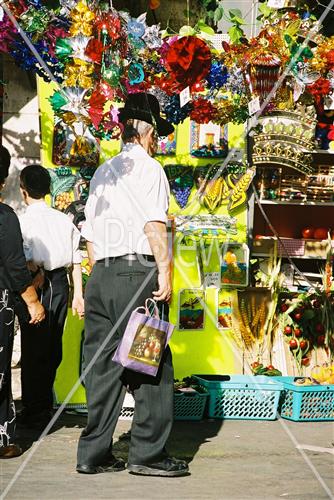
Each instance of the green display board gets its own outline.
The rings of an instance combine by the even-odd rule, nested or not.
[[[200,250],[197,244],[173,228],[173,293],[170,311],[170,321],[177,325],[170,343],[172,349],[176,379],[195,373],[240,373],[241,363],[231,332],[228,327],[222,328],[218,320],[218,312],[220,301],[218,288],[210,287],[203,290],[203,266],[199,265]],[[58,403],[66,401],[69,406],[79,407],[85,404],[85,388],[80,384],[71,397],[67,397],[79,378],[81,367],[81,357],[84,322],[76,319],[69,310],[63,340],[63,360],[57,372],[55,387],[56,399]],[[190,150],[194,145],[191,139],[194,130],[188,119],[177,128],[176,154],[157,157],[164,166],[172,164],[188,166],[190,172],[198,166],[210,163],[218,160],[190,156]],[[52,162],[53,122],[53,114],[48,98],[52,92],[52,85],[39,81],[39,100],[41,115],[42,147],[42,165],[48,168],[54,167]],[[198,187],[194,184],[186,206],[182,210],[172,194],[169,212],[175,223],[175,217],[203,215],[211,216],[201,201],[198,191]],[[206,264],[208,270],[219,271],[221,256],[229,248],[221,249],[224,242],[224,236],[220,244],[202,248],[204,255],[204,272]],[[247,239],[247,212],[245,204],[234,216],[236,232],[233,236],[226,236],[226,241],[245,243]],[[243,126],[230,125],[227,131],[229,148],[243,148]],[[119,152],[119,141],[102,142],[101,148],[100,163]],[[197,308],[199,317],[202,306],[194,305],[196,298],[201,300],[204,295],[204,321],[198,320],[192,310]],[[230,217],[227,204],[222,204],[213,215]],[[181,327],[186,314],[190,318],[187,328]],[[184,315],[179,329],[180,317],[180,306]],[[225,289],[224,295],[228,296],[233,290]],[[181,290],[195,290],[190,293]],[[196,294],[196,288],[200,293]]]

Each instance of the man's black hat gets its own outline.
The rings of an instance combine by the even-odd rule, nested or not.
[[[166,136],[170,134],[174,131],[174,127],[165,119],[160,116],[160,107],[158,99],[154,95],[145,93],[135,93],[128,96],[124,107],[120,109],[119,118],[120,122],[124,123],[129,119],[134,119],[141,120],[156,126],[159,136]]]

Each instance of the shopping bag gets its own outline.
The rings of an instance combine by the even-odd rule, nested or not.
[[[145,303],[145,307],[140,307],[133,311],[131,315],[122,339],[113,357],[113,361],[121,365],[126,368],[153,376],[157,374],[162,356],[174,329],[174,325],[166,321],[160,319],[159,313],[156,302],[152,299],[147,299]],[[152,314],[150,313],[149,304],[154,305]],[[138,312],[143,309],[145,313]]]

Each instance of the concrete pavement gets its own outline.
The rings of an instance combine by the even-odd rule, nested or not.
[[[50,434],[36,445],[37,434],[27,431],[20,431],[19,440],[28,449],[21,458],[0,461],[1,484],[2,499],[67,500],[96,500],[100,499],[147,500],[169,499],[174,500],[202,500],[291,499],[320,500],[334,497],[334,428],[333,423],[297,423],[285,421],[224,421],[176,422],[169,444],[170,453],[180,458],[186,458],[190,463],[191,475],[183,478],[169,479],[134,476],[125,472],[85,476],[75,472],[77,441],[86,417],[67,414],[63,414]],[[128,443],[127,439],[117,439],[129,430],[131,422],[119,420],[116,433],[115,448],[125,459]],[[9,491],[5,494],[6,487],[15,478]]]

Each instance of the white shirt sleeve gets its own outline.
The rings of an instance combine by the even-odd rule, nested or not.
[[[79,247],[81,235],[79,230],[73,224],[72,241],[72,260],[73,264],[81,264],[82,259],[82,255],[80,250]]]
[[[148,182],[144,184],[143,200],[144,206],[145,224],[148,222],[157,221],[167,223],[167,215],[169,204],[169,197],[170,193],[168,181],[164,171],[159,163],[153,170]]]
[[[81,234],[83,238],[90,242],[93,242],[93,222],[95,215],[95,211],[97,200],[97,198],[94,186],[93,180],[92,178],[91,182],[89,195],[85,207],[85,220],[82,225],[81,230]]]
[[[24,216],[20,216],[19,219],[21,230],[23,241],[23,248],[26,260],[27,261],[32,261],[33,259],[32,247],[28,233],[28,228],[26,222],[25,224]]]

